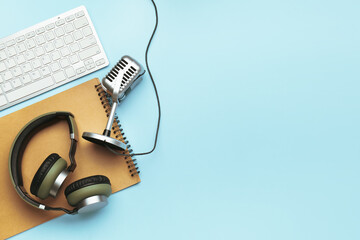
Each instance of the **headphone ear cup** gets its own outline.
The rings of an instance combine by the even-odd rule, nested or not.
[[[54,184],[58,176],[65,170],[67,166],[67,162],[63,159],[57,154],[53,153],[46,158],[37,171],[31,183],[30,189],[31,193],[40,198],[41,199],[46,199],[50,195],[50,191]]]
[[[112,191],[111,186],[110,180],[105,176],[101,175],[95,175],[78,180],[70,184],[65,190],[65,195],[69,204],[72,206],[76,206],[83,201],[88,198],[95,196],[104,196],[109,197]]]

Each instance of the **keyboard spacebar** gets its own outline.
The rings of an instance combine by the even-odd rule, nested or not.
[[[22,98],[26,96],[46,88],[54,84],[54,83],[51,76],[50,76],[38,81],[37,81],[34,83],[27,85],[22,88],[18,89],[7,94],[6,95],[8,99],[9,102],[12,102]]]

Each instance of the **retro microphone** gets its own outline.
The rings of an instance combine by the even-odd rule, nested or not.
[[[106,76],[106,77],[102,79],[101,84],[103,88],[107,93],[111,95],[113,104],[111,110],[107,124],[104,130],[102,135],[100,134],[88,132],[84,132],[82,136],[85,139],[91,142],[101,145],[110,147],[111,149],[120,150],[126,150],[126,144],[125,144],[119,140],[110,137],[112,127],[118,102],[121,102],[142,79],[145,73],[145,71],[141,65],[135,60],[128,56],[123,56],[121,59]]]

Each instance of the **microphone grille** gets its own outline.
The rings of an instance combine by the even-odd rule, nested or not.
[[[121,88],[124,88],[131,79],[137,74],[138,70],[131,64],[123,58],[112,68],[112,69],[106,76],[105,78],[111,82],[115,81],[115,80],[118,76],[120,72],[124,74],[123,75],[121,82]]]

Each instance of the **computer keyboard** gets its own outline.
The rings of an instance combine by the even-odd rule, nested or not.
[[[81,6],[26,29],[4,38],[0,40],[0,110],[4,109],[62,85],[107,66],[109,63],[87,11],[85,7]]]

